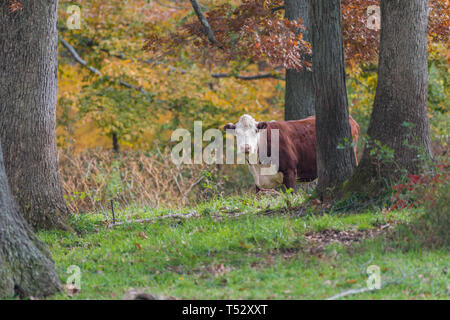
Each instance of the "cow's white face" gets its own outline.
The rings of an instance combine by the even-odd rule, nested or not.
[[[248,154],[257,154],[258,150],[258,146],[259,134],[257,126],[258,122],[254,118],[247,114],[244,114],[237,123],[233,124],[228,124],[223,128],[227,130],[232,130],[234,136],[236,137],[237,143],[238,152]]]

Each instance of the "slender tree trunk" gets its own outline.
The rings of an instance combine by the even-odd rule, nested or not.
[[[372,194],[379,194],[383,187],[382,179],[398,179],[405,170],[411,173],[419,171],[418,155],[422,152],[427,156],[431,156],[429,121],[427,115],[427,43],[428,3],[424,0],[381,0],[381,31],[377,89],[372,113],[368,131],[370,141],[364,152],[363,157],[349,184],[347,190],[362,191]],[[385,146],[394,151],[394,159],[383,159],[374,143],[376,141]]]
[[[11,298],[15,296],[26,297],[32,296],[36,297],[47,296],[55,293],[61,289],[60,282],[49,253],[42,242],[35,236],[21,215],[17,212],[14,201],[9,189],[4,164],[2,152],[0,143],[0,298]]]
[[[285,108],[285,120],[293,120],[302,119],[315,114],[314,103],[314,89],[312,76],[312,72],[305,69],[301,72],[287,68],[286,73]],[[290,20],[295,20],[302,19],[304,27],[307,29],[303,31],[304,39],[309,42],[311,41],[310,36],[310,24],[308,12],[309,8],[309,0],[285,0],[285,16]],[[308,59],[308,57],[303,58]]]
[[[118,153],[120,152],[120,148],[119,144],[118,137],[117,133],[113,132],[112,135],[113,148],[114,152]]]
[[[15,200],[28,223],[35,228],[66,228],[65,219],[68,214],[58,174],[55,127],[56,123],[57,75],[57,0],[21,0],[23,9],[15,12],[10,12],[7,0],[0,3],[0,136],[4,150],[6,171]]]
[[[312,38],[313,62],[313,76],[315,91],[316,130],[318,177],[318,183],[317,190],[321,197],[327,197],[332,196],[339,186],[350,177],[356,166],[356,162],[353,149],[350,144],[352,140],[346,91],[343,41],[341,27],[340,0],[315,0],[310,3],[310,15]],[[346,146],[345,148],[339,148],[339,144]]]

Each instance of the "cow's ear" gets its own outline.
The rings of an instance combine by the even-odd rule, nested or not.
[[[236,129],[236,126],[234,124],[230,123],[229,123],[225,125],[223,129],[226,130],[232,130]]]
[[[262,129],[267,129],[267,122],[259,122],[257,125],[257,129],[261,130]]]

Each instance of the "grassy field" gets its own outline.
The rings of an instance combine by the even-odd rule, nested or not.
[[[348,295],[342,299],[448,299],[450,288],[449,276],[447,270],[449,263],[448,249],[422,250],[419,246],[405,251],[401,245],[391,243],[386,236],[421,214],[421,209],[396,211],[376,210],[350,214],[317,214],[315,207],[302,208],[303,195],[256,196],[252,195],[213,200],[193,208],[187,208],[177,213],[195,215],[188,219],[171,217],[158,219],[153,223],[132,223],[133,219],[146,219],[168,215],[171,211],[162,209],[142,208],[128,208],[115,213],[117,221],[126,223],[114,227],[108,226],[106,213],[76,215],[73,220],[78,234],[50,231],[38,233],[51,251],[62,280],[66,282],[68,266],[75,265],[81,269],[81,291],[71,297],[62,292],[52,299],[119,299],[132,287],[164,298],[193,299],[325,299],[352,289],[367,288],[367,266],[376,265],[380,268],[382,289]]]

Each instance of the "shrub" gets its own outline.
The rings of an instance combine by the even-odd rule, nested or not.
[[[408,208],[415,208],[432,205],[436,201],[439,199],[438,194],[442,186],[449,183],[449,160],[448,158],[441,163],[436,165],[429,171],[420,175],[409,174],[407,178],[406,182],[398,184],[392,186],[393,193],[391,210]]]
[[[410,223],[406,225],[401,225],[397,228],[396,232],[392,234],[390,240],[400,246],[406,249],[417,248],[443,248],[448,250],[450,247],[450,182],[448,157],[445,162],[436,165],[432,173],[421,175],[409,175],[409,180],[405,183],[394,186],[395,193],[393,197],[394,202],[391,209],[415,208],[419,208],[419,213],[418,217],[414,217]]]

